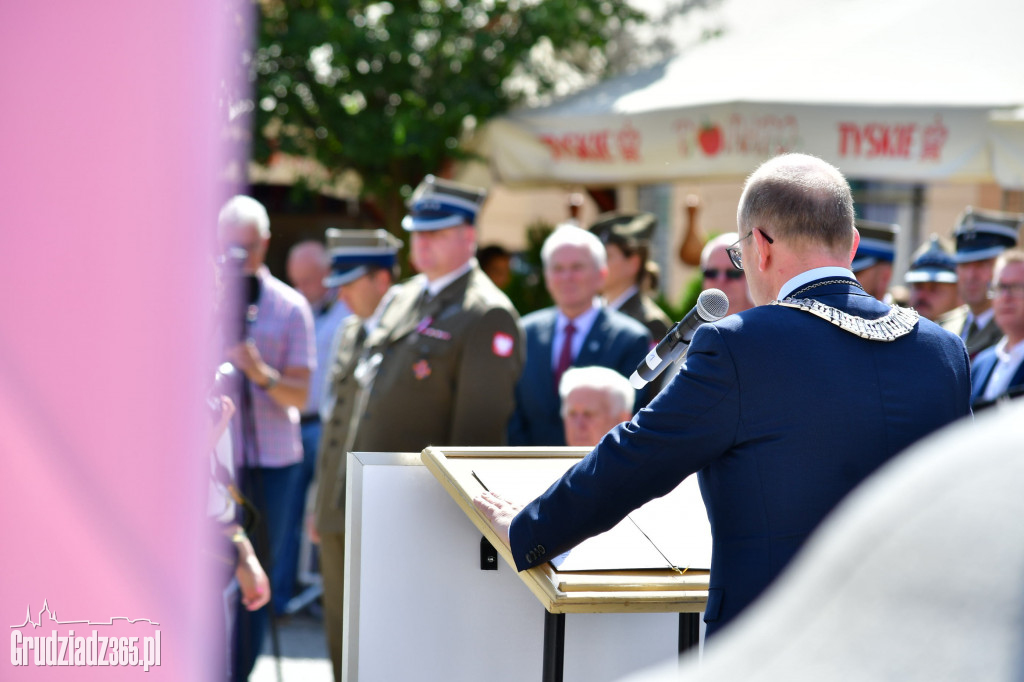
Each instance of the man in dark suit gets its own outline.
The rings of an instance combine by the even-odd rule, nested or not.
[[[930,432],[969,413],[970,376],[963,342],[908,309],[890,307],[864,292],[849,269],[858,240],[849,185],[837,169],[814,157],[791,153],[766,162],[747,180],[738,211],[739,241],[730,251],[736,266],[744,268],[755,307],[699,328],[693,337],[683,369],[655,399],[630,422],[613,428],[591,453],[545,493],[522,509],[487,492],[476,503],[509,544],[519,570],[546,562],[585,539],[610,528],[633,509],[672,490],[686,475],[697,472],[714,539],[706,617],[710,636],[753,601],[782,570],[815,527],[851,489],[889,458]]]
[[[964,340],[971,358],[975,358],[979,352],[993,345],[1001,338],[1002,334],[995,322],[992,302],[987,295],[992,279],[996,257],[1004,251],[1015,246],[1024,216],[968,207],[960,218],[955,232],[958,287],[964,305],[952,311],[943,319],[942,326],[958,335]]]
[[[973,680],[1020,682],[1024,650],[1024,595],[1019,578],[1024,574],[1024,543],[1020,542],[1019,522],[1024,516],[1024,498],[1020,491],[1024,468],[1019,445],[1024,442],[1024,405],[1024,401],[974,420],[963,420],[924,439],[886,465],[843,501],[823,524],[779,580],[703,655],[692,649],[685,658],[628,678],[629,682],[721,682],[781,680],[799,682],[854,679],[875,682],[921,682]],[[949,579],[971,574],[971,580]]]
[[[1016,397],[1024,394],[1024,250],[1011,250],[1003,253],[996,262],[990,295],[993,301],[994,320],[1004,335],[995,345],[979,353],[972,363],[972,404],[976,410],[986,407],[1001,399]]]
[[[562,225],[548,237],[542,248],[545,284],[556,305],[523,317],[527,359],[515,391],[515,410],[509,422],[509,445],[562,446],[565,440],[558,387],[561,376],[570,366],[604,366],[628,377],[649,351],[652,338],[643,325],[630,317],[601,305],[597,297],[607,275],[604,247],[595,235],[574,225]]]

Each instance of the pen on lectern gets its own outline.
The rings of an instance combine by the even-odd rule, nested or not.
[[[475,471],[471,471],[471,473],[473,477],[481,486],[485,491],[489,491],[489,489],[483,482],[476,473]]]

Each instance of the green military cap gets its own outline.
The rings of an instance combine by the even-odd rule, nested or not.
[[[645,212],[639,213],[605,213],[598,217],[588,230],[594,234],[606,245],[610,243],[630,249],[648,245],[657,224],[657,219],[655,215]]]

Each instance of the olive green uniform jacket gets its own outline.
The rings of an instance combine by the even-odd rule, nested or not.
[[[346,460],[351,443],[351,420],[361,393],[355,371],[361,356],[366,336],[363,319],[353,315],[343,322],[336,335],[336,349],[328,371],[325,397],[327,402],[322,412],[322,433],[318,453],[316,477],[315,524],[320,537],[320,564],[322,579],[323,622],[335,678],[342,679],[344,652],[344,555]]]
[[[617,310],[637,320],[646,326],[655,344],[665,337],[673,323],[663,310],[649,297],[637,292],[623,303]]]
[[[322,432],[318,456],[316,479],[318,483],[315,507],[317,529],[321,533],[344,533],[344,501],[345,467],[352,414],[359,395],[359,384],[354,374],[365,340],[365,333],[362,319],[353,315],[344,321],[338,333],[337,351],[328,370],[327,389],[327,404],[323,412]]]
[[[363,375],[368,377],[368,394],[357,427],[352,451],[419,452],[428,445],[497,446],[505,443],[507,422],[514,408],[514,390],[526,357],[518,315],[509,300],[474,263],[469,272],[454,281],[430,300],[424,293],[425,278],[416,277],[401,285],[385,310],[380,323],[367,340]]]

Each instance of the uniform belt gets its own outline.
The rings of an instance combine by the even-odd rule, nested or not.
[[[309,415],[301,415],[300,420],[300,425],[305,425],[320,422],[320,418],[319,414],[313,414]]]

